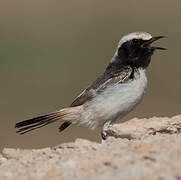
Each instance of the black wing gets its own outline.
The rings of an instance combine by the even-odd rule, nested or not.
[[[133,70],[130,66],[126,66],[128,67],[125,67],[118,72],[113,74],[107,74],[106,72],[100,76],[93,82],[91,86],[90,86],[86,89],[72,102],[71,107],[77,106],[81,105],[90,100],[94,97],[94,92],[107,88],[109,86],[114,85],[112,84],[122,83],[128,80],[130,77],[133,71]]]

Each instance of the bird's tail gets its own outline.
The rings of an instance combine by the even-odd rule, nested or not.
[[[60,126],[59,131],[62,131],[69,126],[73,122],[80,118],[81,106],[76,106],[78,107],[71,107],[62,109],[59,111],[53,112],[49,114],[37,117],[16,123],[15,128],[20,128],[15,132],[22,134],[26,133],[33,130],[40,128],[56,121],[60,120],[64,123]]]

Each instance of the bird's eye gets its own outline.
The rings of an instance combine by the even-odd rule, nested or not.
[[[138,43],[139,40],[137,39],[133,39],[132,42],[134,43]]]

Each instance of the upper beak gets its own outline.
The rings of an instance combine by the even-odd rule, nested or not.
[[[154,37],[153,37],[149,40],[143,43],[142,46],[143,47],[147,47],[153,43],[153,42],[158,40],[162,38],[165,38],[167,36],[156,36]],[[166,48],[158,47],[151,47],[154,49],[166,50]]]

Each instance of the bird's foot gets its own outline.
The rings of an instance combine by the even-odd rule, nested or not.
[[[101,133],[102,140],[106,140],[107,136],[107,134],[103,129]]]
[[[105,123],[101,132],[101,134],[102,140],[106,140],[107,136],[107,132],[106,132],[109,127],[111,123],[111,121],[109,121]]]

